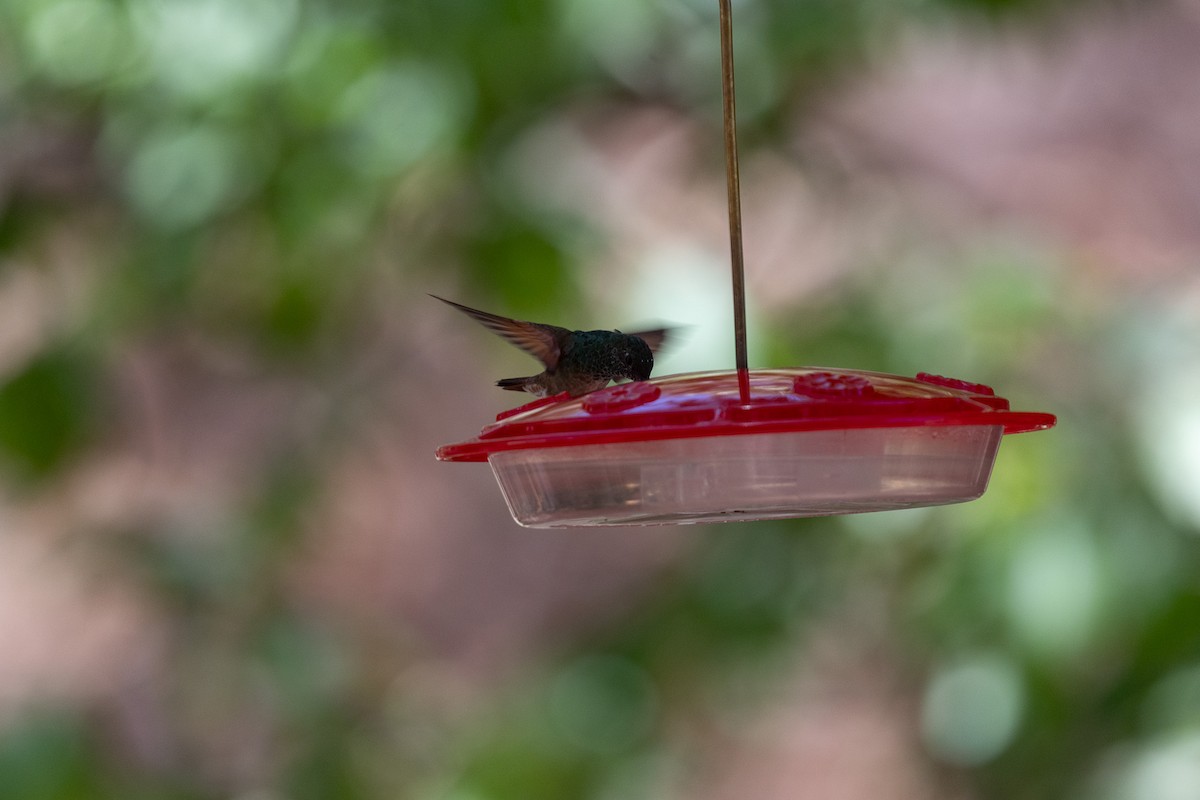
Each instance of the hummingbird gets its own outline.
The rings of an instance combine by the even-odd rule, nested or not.
[[[540,398],[566,392],[573,398],[605,387],[613,380],[625,379],[641,381],[649,379],[654,363],[654,353],[661,347],[670,330],[665,328],[627,334],[617,330],[573,330],[547,324],[516,320],[474,309],[434,295],[429,295],[470,316],[497,334],[540,360],[546,369],[534,376],[501,379],[496,385],[507,390],[528,392]]]

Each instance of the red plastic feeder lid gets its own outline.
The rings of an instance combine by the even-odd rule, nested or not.
[[[1006,434],[1048,429],[1057,423],[1054,414],[1015,411],[988,386],[922,373],[913,378],[864,371],[800,368],[747,371],[740,386],[736,370],[675,375],[643,382],[620,384],[573,399],[563,395],[541,399],[501,414],[474,439],[438,448],[439,461],[486,461],[491,454],[515,450],[749,434],[937,426],[1001,426]]]

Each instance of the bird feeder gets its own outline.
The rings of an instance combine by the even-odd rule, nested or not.
[[[955,503],[976,499],[985,491],[1003,435],[1051,428],[1057,422],[1052,414],[1013,411],[990,387],[923,372],[911,378],[860,370],[804,368],[751,370],[747,367],[740,199],[729,0],[720,0],[725,143],[733,283],[736,370],[676,375],[612,386],[573,399],[565,394],[540,399],[503,413],[474,439],[438,448],[438,460],[489,462],[516,522],[531,527],[680,524],[832,515]]]

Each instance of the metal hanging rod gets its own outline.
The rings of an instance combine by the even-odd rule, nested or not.
[[[731,0],[719,0],[725,163],[726,167],[734,316],[736,366],[744,384],[748,364],[746,338],[745,290],[743,244],[740,195],[740,181],[737,146],[735,90]],[[747,394],[748,386],[743,386],[743,394]]]

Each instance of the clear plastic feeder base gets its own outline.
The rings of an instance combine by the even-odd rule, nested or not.
[[[999,425],[964,427],[859,429],[696,438],[497,453],[488,458],[515,521],[527,527],[623,526],[725,522],[854,513],[963,502],[977,498],[985,492],[1003,430]]]

